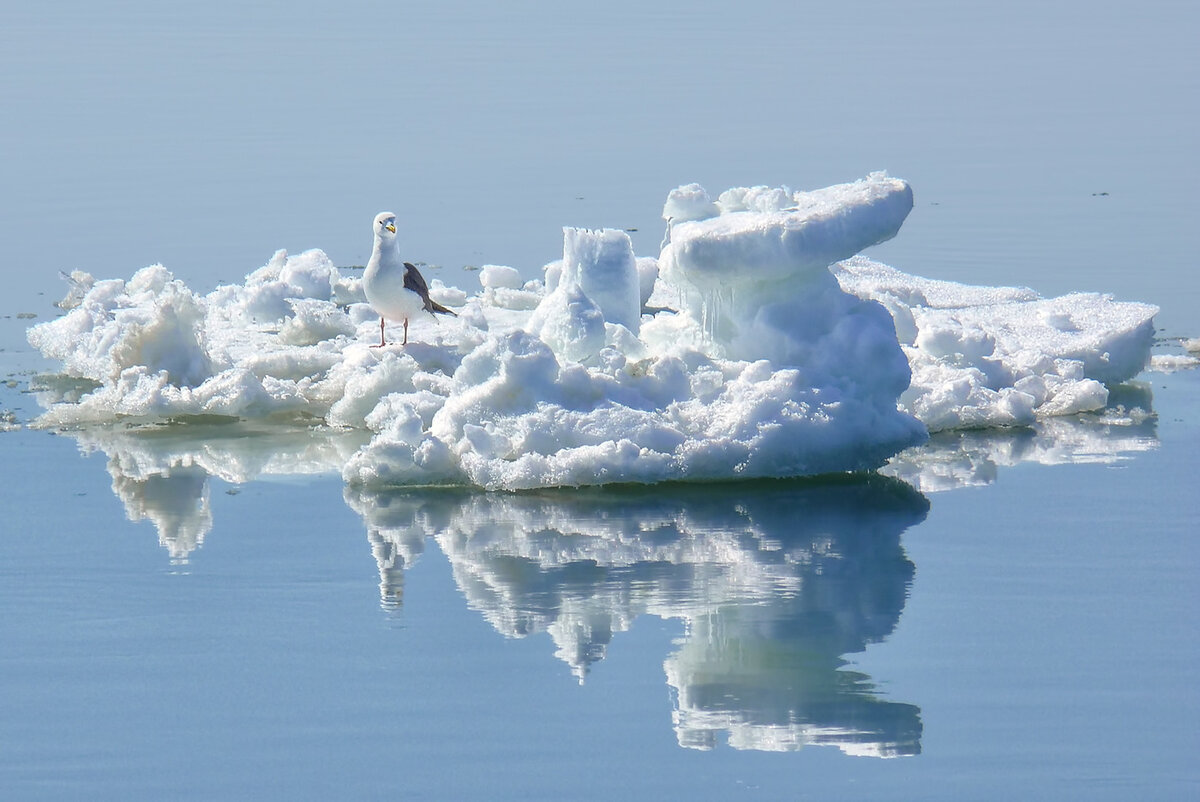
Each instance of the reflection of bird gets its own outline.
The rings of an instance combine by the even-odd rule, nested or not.
[[[403,321],[404,333],[403,344],[407,344],[407,334],[410,318],[422,311],[454,315],[453,311],[433,301],[429,296],[427,284],[415,266],[400,259],[396,234],[395,215],[389,212],[381,212],[374,220],[374,247],[364,275],[363,284],[368,303],[380,314],[381,346],[385,345],[384,328],[386,318]]]

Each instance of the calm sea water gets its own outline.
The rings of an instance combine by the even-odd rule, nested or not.
[[[920,493],[894,478],[510,495],[462,493],[354,494],[328,468],[355,442],[303,433],[230,431],[0,433],[0,796],[7,798],[251,797],[600,798],[1195,798],[1199,793],[1194,470],[1200,435],[1200,375],[1148,373],[1133,394],[1157,414],[1136,430],[1083,423],[1063,431],[985,435],[945,444],[943,492]],[[899,236],[872,254],[908,272],[977,283],[1029,285],[1048,295],[1085,288],[1159,304],[1162,339],[1200,336],[1200,283],[1195,279],[1197,12],[1191,3],[1150,2],[1117,11],[1085,3],[745,4],[443,4],[420,9],[386,3],[165,5],[62,3],[9,9],[0,32],[0,225],[6,293],[0,303],[0,407],[28,421],[37,405],[22,389],[41,361],[24,343],[23,328],[54,313],[64,269],[117,278],[158,260],[199,290],[242,277],[279,249],[322,248],[345,266],[366,261],[371,217],[385,207],[401,215],[406,252],[466,288],[476,280],[462,266],[507,262],[531,277],[561,250],[561,225],[629,227],[639,254],[656,252],[664,194],[678,183],[828,185],[883,168],[912,182],[918,204]]]

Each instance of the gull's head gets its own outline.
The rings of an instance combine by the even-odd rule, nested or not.
[[[373,229],[375,236],[386,241],[394,238],[397,230],[395,225],[396,217],[394,213],[388,212],[381,212],[375,217]]]

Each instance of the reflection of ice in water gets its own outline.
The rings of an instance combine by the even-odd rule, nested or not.
[[[167,549],[173,562],[184,563],[201,544],[213,525],[208,477],[214,476],[232,483],[243,483],[265,475],[309,475],[336,472],[344,458],[362,444],[362,434],[280,427],[265,431],[235,423],[219,425],[192,425],[122,429],[96,428],[64,432],[76,439],[82,452],[105,452],[114,493],[123,503],[130,521],[150,520],[157,529],[160,543]]]
[[[817,482],[778,481],[727,485],[668,485],[495,495],[453,488],[373,492],[347,486],[344,500],[363,517],[379,572],[382,603],[393,611],[403,605],[404,571],[414,566],[431,536],[448,557],[465,600],[506,637],[549,634],[557,656],[582,680],[605,657],[608,646],[642,614],[683,621],[687,633],[663,664],[675,703],[672,719],[681,746],[709,749],[723,739],[736,748],[787,750],[810,744],[834,745],[849,754],[910,755],[920,751],[921,723],[917,707],[876,696],[870,678],[846,669],[844,658],[888,637],[899,620],[914,570],[899,544],[902,531],[923,519],[928,503],[908,484],[879,476]],[[241,483],[263,475],[334,473],[362,442],[362,434],[303,429],[262,431],[243,423],[71,431],[84,451],[105,451],[114,488],[132,520],[151,520],[174,561],[185,561],[213,526],[208,476]],[[946,434],[889,467],[913,485],[927,490],[991,480],[1000,466],[1030,460],[1045,463],[1109,460],[1156,445],[1148,389],[1124,388],[1104,415],[1044,421],[1032,429]]]
[[[204,535],[212,528],[212,515],[209,503],[208,473],[197,466],[178,466],[160,474],[154,474],[141,479],[130,478],[113,471],[113,491],[124,503],[129,521],[150,520],[157,529],[160,544],[167,549],[173,562],[186,563],[189,555],[203,544]]]
[[[344,498],[348,506],[362,516],[367,526],[367,534],[373,555],[379,568],[381,601],[385,609],[394,610],[402,606],[404,589],[404,571],[412,566],[424,551],[428,523],[417,520],[417,511],[412,504],[394,503],[387,496],[367,495],[348,487],[344,490]]]
[[[669,684],[676,690],[675,730],[681,746],[711,750],[722,733],[733,748],[791,752],[806,745],[832,745],[849,754],[888,757],[919,754],[922,726],[917,706],[881,699],[873,694],[873,686],[867,675],[843,669],[839,652],[823,641],[827,637],[854,635],[854,630],[837,620],[840,609],[796,601],[790,617],[778,609],[747,605],[729,606],[689,622],[688,636],[664,664]],[[865,644],[846,644],[859,652]]]
[[[926,445],[903,452],[892,459],[881,472],[900,478],[924,492],[934,492],[962,487],[990,484],[996,480],[1000,468],[1025,463],[1049,465],[1087,463],[1112,464],[1157,447],[1156,418],[1152,408],[1152,394],[1148,385],[1132,383],[1110,389],[1110,407],[1100,413],[1041,420],[1032,426],[1009,429],[950,431],[935,433]]]
[[[643,614],[684,621],[688,633],[664,667],[676,697],[675,727],[682,746],[710,747],[722,732],[736,748],[779,749],[818,743],[836,745],[848,752],[881,755],[912,754],[919,751],[920,721],[916,707],[876,698],[868,678],[842,670],[843,656],[886,638],[898,621],[914,569],[899,545],[901,531],[924,518],[928,503],[903,483],[878,478],[814,483],[776,482],[762,484],[514,494],[400,492],[358,495],[350,504],[365,512],[373,530],[383,517],[410,524],[402,542],[413,545],[430,534],[450,559],[455,579],[467,599],[500,633],[514,638],[544,632],[552,638],[556,653],[582,681],[618,635]]]

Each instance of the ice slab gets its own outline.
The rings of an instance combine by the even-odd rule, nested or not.
[[[911,385],[901,394],[900,405],[922,420],[931,431],[1030,424],[1039,419],[1102,409],[1108,403],[1108,387],[1135,377],[1148,363],[1154,339],[1155,305],[1116,301],[1109,295],[1077,292],[1047,300],[1028,288],[979,287],[915,277],[859,255],[834,265],[833,273],[846,291],[880,302],[891,314],[912,371]]]

